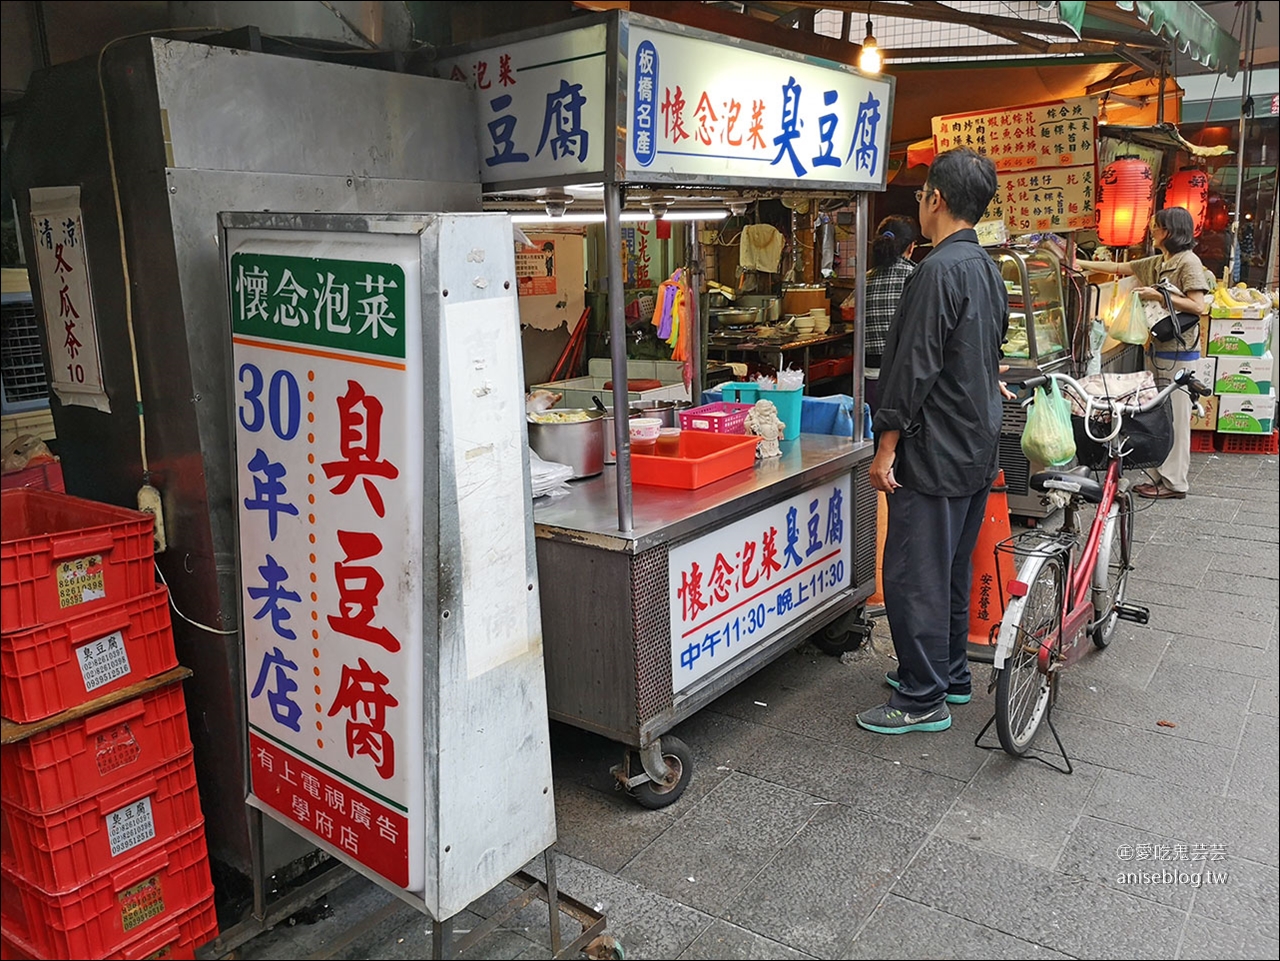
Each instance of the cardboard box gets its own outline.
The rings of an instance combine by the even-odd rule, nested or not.
[[[1259,304],[1253,304],[1237,307],[1229,307],[1212,304],[1210,310],[1211,318],[1248,319],[1254,319],[1261,318],[1270,309]]]
[[[1212,389],[1215,384],[1219,358],[1202,356],[1198,361],[1175,362],[1175,367],[1180,368],[1184,366],[1192,369],[1195,377],[1200,383]]]
[[[1215,318],[1210,320],[1210,336],[1207,353],[1211,355],[1262,356],[1267,350],[1270,337],[1271,314],[1264,318],[1244,319],[1227,319]]]
[[[1260,357],[1222,356],[1208,359],[1217,361],[1217,369],[1214,384],[1214,391],[1218,394],[1244,394],[1265,395],[1271,393],[1273,382],[1273,359],[1270,353]]]
[[[1199,398],[1199,402],[1205,412],[1203,417],[1197,416],[1193,406],[1191,420],[1191,430],[1216,431],[1219,415],[1219,396]]]
[[[1244,394],[1225,394],[1218,396],[1219,406],[1218,433],[1239,433],[1268,435],[1273,431],[1275,422],[1276,399],[1275,393],[1264,396]]]

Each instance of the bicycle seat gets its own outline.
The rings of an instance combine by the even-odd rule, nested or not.
[[[1101,502],[1103,495],[1103,487],[1091,477],[1089,469],[1084,467],[1078,467],[1071,470],[1052,470],[1036,473],[1030,478],[1029,485],[1032,489],[1042,492],[1053,490],[1060,490],[1072,494],[1077,494],[1087,502],[1096,504]]]

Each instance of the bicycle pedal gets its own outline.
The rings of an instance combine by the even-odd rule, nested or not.
[[[1149,609],[1145,607],[1134,605],[1116,605],[1116,614],[1119,619],[1145,625],[1149,623],[1150,615]]]

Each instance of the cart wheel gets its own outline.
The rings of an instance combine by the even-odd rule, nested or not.
[[[655,781],[648,781],[630,789],[629,793],[638,804],[649,809],[658,809],[671,805],[683,794],[691,779],[694,764],[690,749],[680,738],[670,735],[663,735],[661,739],[664,761],[677,772],[677,780],[670,786],[663,785]]]
[[[866,643],[871,631],[871,625],[860,619],[851,624],[847,621],[840,620],[824,628],[810,638],[811,642],[826,654],[837,657],[845,653],[858,650]]]
[[[616,938],[610,935],[602,935],[591,942],[583,949],[582,956],[593,961],[607,961],[612,958],[616,961],[625,961],[625,955],[621,942]]]

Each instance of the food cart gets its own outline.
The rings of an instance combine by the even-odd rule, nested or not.
[[[669,729],[816,632],[855,633],[875,580],[876,497],[867,478],[873,449],[856,417],[852,437],[805,435],[782,444],[782,456],[720,476],[687,470],[690,458],[633,457],[626,422],[614,419],[615,464],[594,477],[575,481],[567,496],[535,504],[534,515],[550,717],[621,742],[624,759],[614,773],[639,803],[656,808],[675,802],[693,775],[690,753]],[[810,191],[856,198],[859,250],[867,240],[867,194],[885,187],[895,80],[862,74],[849,67],[617,10],[441,54],[440,73],[476,86],[484,189],[489,197],[530,190],[549,197],[568,186],[601,184],[607,263],[621,263],[620,223],[627,198],[661,189]],[[623,277],[612,269],[607,284],[614,410],[627,405]],[[849,387],[857,409],[862,401],[863,353],[859,329]],[[860,316],[865,284],[859,277],[856,300]],[[692,385],[695,403],[700,395],[696,369]]]

